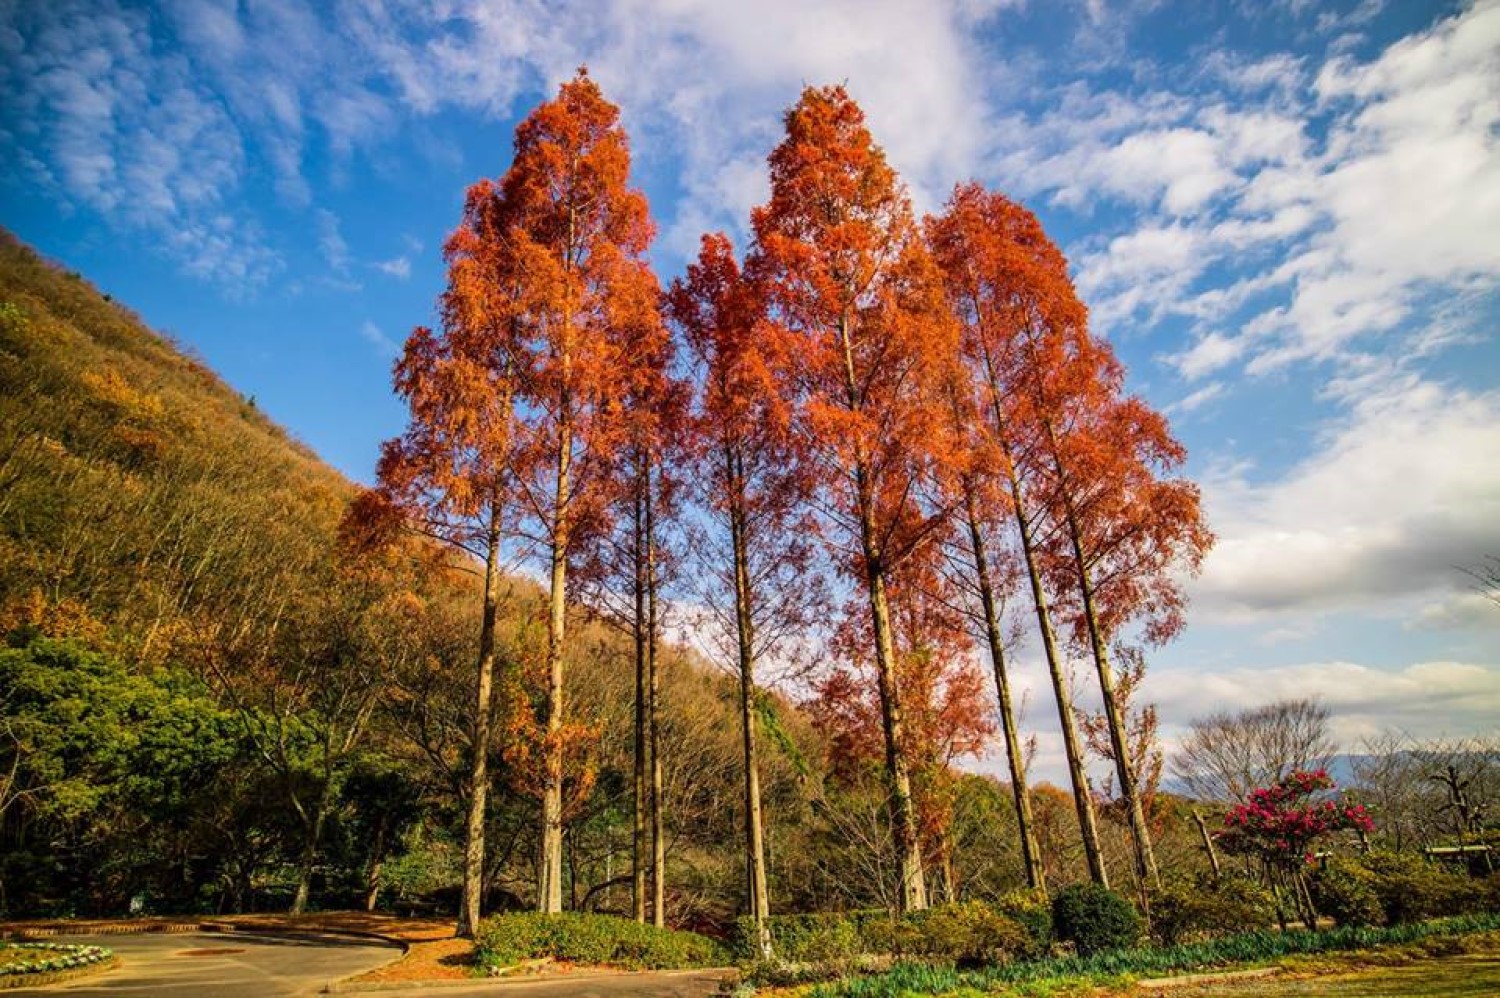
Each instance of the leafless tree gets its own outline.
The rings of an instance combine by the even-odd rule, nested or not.
[[[1201,800],[1242,801],[1251,790],[1273,783],[1295,770],[1325,768],[1336,750],[1328,728],[1329,710],[1315,699],[1290,699],[1233,713],[1223,712],[1192,720],[1186,737],[1171,761],[1172,772],[1191,796]]]
[[[1376,818],[1375,840],[1396,849],[1469,843],[1480,834],[1500,797],[1500,739],[1488,737],[1418,741],[1399,733],[1387,733],[1364,742],[1364,751],[1354,764],[1355,788]]]

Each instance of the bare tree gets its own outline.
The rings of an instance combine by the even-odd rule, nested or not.
[[[1472,589],[1480,595],[1500,607],[1500,555],[1487,555],[1481,564],[1473,566],[1461,566],[1460,569],[1473,580]]]
[[[1420,742],[1400,733],[1388,733],[1365,741],[1364,752],[1354,764],[1354,787],[1377,817],[1376,841],[1397,849],[1468,844],[1478,839],[1496,802],[1500,800],[1500,739],[1485,737]]]
[[[1251,790],[1273,783],[1294,771],[1325,768],[1337,749],[1328,730],[1329,712],[1318,700],[1290,699],[1233,713],[1222,712],[1194,720],[1170,765],[1173,773],[1190,795],[1200,800],[1242,801]]]

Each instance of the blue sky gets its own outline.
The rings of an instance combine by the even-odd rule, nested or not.
[[[412,325],[430,323],[443,276],[439,245],[458,217],[465,185],[506,169],[514,123],[583,62],[621,108],[660,231],[652,259],[664,282],[678,274],[706,228],[743,236],[749,208],[766,197],[764,159],[803,83],[846,82],[922,211],[937,208],[954,182],[973,177],[1026,201],[1068,253],[1097,331],[1117,344],[1132,388],[1172,415],[1220,540],[1193,592],[1188,635],[1152,657],[1151,685],[1169,741],[1191,716],[1289,695],[1322,695],[1347,745],[1390,725],[1423,737],[1496,731],[1500,710],[1500,607],[1485,602],[1456,568],[1500,549],[1500,3],[1281,0],[1218,2],[979,0],[593,0],[441,0],[435,3],[184,0],[154,4],[0,1],[0,221],[208,359],[228,380],[352,478],[369,479],[379,441],[400,431],[405,413],[389,390],[389,363]],[[1042,676],[1024,673],[1044,773],[1057,762]]]

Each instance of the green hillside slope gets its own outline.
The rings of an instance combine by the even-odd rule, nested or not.
[[[333,531],[352,486],[216,376],[76,275],[52,266],[6,233],[0,235],[0,616],[10,627],[60,616],[73,617],[71,626],[104,630],[139,658],[157,658],[197,627],[224,633],[227,612],[272,590],[298,589]]]

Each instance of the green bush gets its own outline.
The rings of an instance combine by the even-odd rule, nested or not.
[[[1480,909],[1481,905],[1480,891],[1476,882],[1467,877],[1447,871],[1413,854],[1388,852],[1372,852],[1363,858],[1363,865],[1375,876],[1374,888],[1387,922],[1393,925],[1419,921],[1435,917],[1455,915]]]
[[[1259,885],[1243,877],[1228,876],[1218,879],[1178,880],[1150,890],[1152,932],[1157,941],[1166,945],[1265,927],[1274,917],[1274,901],[1269,892]]]
[[[481,965],[491,968],[507,967],[528,959],[549,958],[587,964],[604,964],[634,969],[661,969],[715,966],[729,962],[729,955],[717,941],[694,933],[664,929],[613,916],[578,913],[549,915],[529,912],[497,915],[483,920],[475,934],[476,954]]]
[[[1338,856],[1330,861],[1312,876],[1310,885],[1318,912],[1331,918],[1340,926],[1373,926],[1384,922],[1384,912],[1377,889],[1377,876],[1357,860]]]
[[[1142,926],[1141,918],[1133,905],[1124,897],[1097,884],[1075,884],[1062,889],[1053,899],[1053,921],[1058,937],[1064,941],[1072,942],[1080,956],[1131,946],[1140,938]]]
[[[1042,954],[1050,941],[1050,909],[1042,908],[1042,918],[1037,915],[1038,902],[1034,897],[1010,902],[1009,906],[1030,920],[1030,925],[1000,907],[977,901],[941,906],[897,916],[882,910],[773,916],[768,921],[774,955],[772,963],[751,971],[762,983],[782,983],[835,976],[855,964],[860,957],[880,956],[963,965],[1000,962]],[[737,922],[736,952],[744,960],[756,958],[753,920],[743,917]],[[812,968],[810,973],[799,970],[789,978],[789,966]]]
[[[1017,890],[1001,896],[994,904],[996,910],[1021,925],[1027,931],[1029,943],[1025,951],[1019,955],[1023,959],[1039,959],[1049,952],[1055,936],[1051,902],[1044,890]]]
[[[865,950],[864,926],[889,918],[884,911],[842,912],[778,915],[768,918],[767,926],[776,960],[795,963],[832,961],[851,957]],[[744,960],[757,956],[754,920],[746,915],[736,921],[735,953]]]

